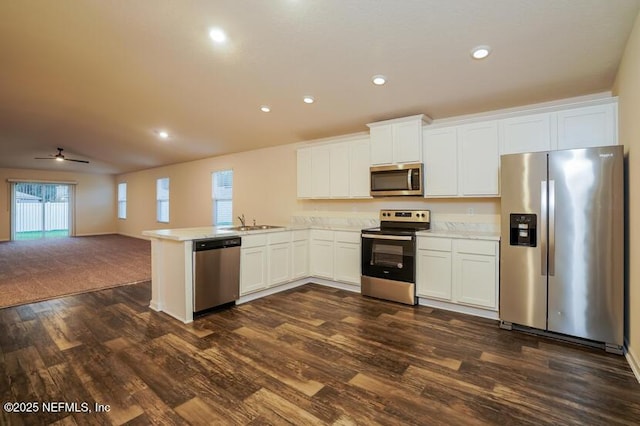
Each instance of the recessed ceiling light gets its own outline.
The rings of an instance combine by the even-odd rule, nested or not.
[[[475,59],[483,59],[490,55],[491,49],[489,46],[485,45],[481,45],[476,47],[471,50],[471,56]]]
[[[315,99],[311,96],[307,96],[309,95],[303,97],[303,101],[308,104],[310,104],[314,103]]]
[[[226,41],[227,37],[224,31],[218,28],[213,28],[209,30],[209,35],[212,40],[217,43],[222,43]]]
[[[372,80],[373,84],[378,85],[384,85],[386,82],[386,77],[382,75],[376,75],[372,77]]]
[[[168,132],[164,130],[161,130],[157,132],[158,137],[162,139],[167,139],[169,138],[169,134]]]
[[[264,112],[269,112],[271,111],[270,107],[266,105],[262,105],[260,108],[261,111]]]

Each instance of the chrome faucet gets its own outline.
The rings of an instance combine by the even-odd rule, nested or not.
[[[245,221],[245,217],[243,213],[241,216],[238,216],[239,221],[240,219],[241,224],[243,227],[246,226]]]

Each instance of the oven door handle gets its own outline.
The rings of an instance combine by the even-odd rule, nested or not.
[[[362,238],[375,239],[389,240],[406,241],[410,241],[414,238],[411,236],[396,236],[392,235],[372,234],[362,234]]]

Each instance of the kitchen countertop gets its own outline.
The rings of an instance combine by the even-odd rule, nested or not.
[[[223,227],[202,227],[169,229],[151,230],[143,231],[142,235],[152,238],[163,239],[177,241],[187,241],[210,238],[222,238],[234,236],[243,236],[297,230],[305,230],[310,229],[340,231],[355,232],[360,232],[363,228],[354,226],[297,225],[286,225],[279,228],[265,229],[249,231],[239,231],[233,230]],[[500,234],[495,232],[490,232],[463,230],[428,230],[416,232],[416,236],[423,236],[445,238],[472,239],[496,241],[500,241]]]
[[[475,231],[465,230],[428,230],[424,231],[420,231],[415,234],[418,236],[424,236],[442,238],[467,239],[471,239],[495,241],[500,241],[500,234],[496,232]]]
[[[243,236],[288,231],[314,229],[339,231],[360,232],[360,227],[339,226],[303,225],[288,225],[277,228],[265,229],[247,231],[240,231],[229,229],[225,227],[216,227],[212,226],[208,227],[181,228],[171,229],[149,230],[142,232],[142,235],[152,238],[179,241],[187,241],[212,238],[222,238],[234,236]]]

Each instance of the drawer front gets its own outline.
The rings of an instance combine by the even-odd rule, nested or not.
[[[435,251],[452,252],[452,240],[448,238],[424,237],[417,237],[417,243],[418,249],[434,250]]]
[[[360,243],[361,239],[361,235],[360,232],[340,231],[335,231],[334,233],[336,242],[356,243]]]
[[[241,245],[242,248],[249,248],[254,247],[263,246],[267,244],[267,234],[260,234],[258,235],[252,235],[242,236],[241,239],[242,240]]]
[[[268,238],[268,244],[275,244],[289,242],[291,241],[291,234],[288,230],[284,232],[279,232],[269,233],[267,234]]]
[[[292,232],[292,241],[298,241],[305,240],[309,239],[309,230],[295,230],[293,231]]]
[[[311,239],[316,240],[321,240],[332,241],[333,243],[334,235],[334,231],[328,230],[311,230]]]
[[[471,240],[457,240],[455,243],[456,251],[459,253],[463,253],[485,255],[495,256],[497,253],[497,243],[493,241]]]

